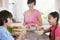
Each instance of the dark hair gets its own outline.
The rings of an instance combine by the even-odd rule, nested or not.
[[[57,28],[58,23],[59,19],[59,15],[58,12],[54,11],[56,12],[52,12],[48,15],[50,15],[54,18],[57,18],[56,24],[55,28],[52,33],[52,37],[51,34],[51,30],[50,28],[50,33],[49,37],[51,40],[55,40],[55,31]]]
[[[4,25],[4,21],[5,23],[9,22],[7,20],[7,18],[12,18],[12,15],[9,11],[5,10],[1,10],[3,11],[0,11],[0,26]]]
[[[58,12],[54,11],[56,12],[51,12],[50,14],[53,18],[57,18],[57,22],[56,20],[57,23],[59,20],[59,16]]]
[[[36,0],[28,0],[27,3],[28,4],[33,3],[33,1],[35,6],[36,4]]]

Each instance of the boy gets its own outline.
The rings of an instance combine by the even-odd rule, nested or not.
[[[8,25],[12,23],[12,15],[9,11],[5,10],[1,10],[3,11],[0,11],[0,40],[14,40],[14,39],[8,31],[7,28]],[[21,40],[21,39],[24,35],[26,32],[26,30],[22,30],[22,31],[19,36],[19,38],[18,36],[16,40]]]

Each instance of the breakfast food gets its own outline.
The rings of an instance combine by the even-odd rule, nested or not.
[[[13,26],[13,29],[21,29],[23,27],[19,26]]]

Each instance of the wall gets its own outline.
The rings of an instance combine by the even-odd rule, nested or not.
[[[0,0],[0,7],[2,7],[2,0]]]
[[[8,0],[0,0],[0,4],[1,4],[0,10],[6,9],[7,11],[8,9]]]

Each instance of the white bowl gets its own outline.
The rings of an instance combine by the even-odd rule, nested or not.
[[[43,35],[44,31],[45,30],[40,30],[42,31],[36,31],[36,34],[40,35],[38,36]]]

